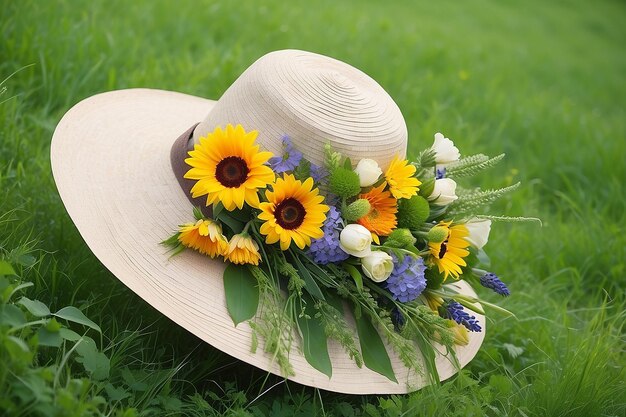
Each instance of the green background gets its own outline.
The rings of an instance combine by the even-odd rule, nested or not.
[[[595,2],[558,1],[378,2],[371,1],[267,2],[113,1],[77,2],[0,1],[0,81],[21,70],[3,82],[0,109],[0,258],[11,262],[23,279],[36,283],[26,294],[49,305],[53,311],[71,303],[102,327],[103,335],[92,335],[111,362],[111,373],[103,379],[88,372],[67,353],[71,346],[41,349],[33,362],[22,368],[0,354],[0,407],[19,406],[10,413],[18,415],[105,415],[418,415],[626,415],[623,335],[626,244],[624,191],[626,138],[626,52],[626,8],[623,2],[606,0]],[[522,181],[522,189],[493,206],[493,212],[540,217],[544,225],[495,223],[488,246],[494,270],[508,283],[513,295],[505,301],[486,293],[485,297],[516,313],[517,319],[492,315],[484,345],[474,361],[457,377],[441,385],[404,396],[346,396],[320,391],[272,378],[211,348],[165,319],[110,275],[87,249],[64,210],[50,174],[49,141],[58,120],[74,103],[97,93],[121,88],[144,87],[172,90],[217,99],[245,68],[266,52],[287,48],[310,50],[345,61],[369,74],[389,92],[401,109],[409,127],[409,156],[432,143],[434,132],[441,131],[465,153],[507,154],[505,161],[472,184],[495,188]],[[51,366],[65,373],[56,386],[44,378],[24,379],[24,373]],[[83,391],[68,389],[71,378],[82,378],[89,383]]]

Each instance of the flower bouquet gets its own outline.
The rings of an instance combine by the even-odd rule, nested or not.
[[[257,131],[246,132],[242,126],[228,125],[225,130],[219,127],[198,142],[185,161],[191,167],[184,177],[196,181],[191,191],[193,197],[206,196],[206,205],[212,209],[211,216],[205,216],[200,208],[194,208],[195,221],[181,225],[176,233],[164,242],[177,253],[186,248],[227,262],[223,277],[227,308],[235,326],[247,320],[252,328],[252,350],[257,350],[259,336],[285,376],[294,374],[288,357],[296,336],[303,354],[312,367],[331,377],[332,368],[327,345],[328,338],[336,340],[359,367],[363,365],[397,383],[383,339],[396,352],[407,368],[427,373],[438,381],[435,354],[442,347],[454,362],[454,345],[468,344],[468,332],[482,331],[474,313],[484,314],[483,306],[499,307],[459,293],[451,283],[461,279],[490,289],[503,296],[509,296],[509,289],[496,275],[481,268],[487,258],[483,250],[489,236],[492,220],[514,221],[526,218],[482,215],[479,210],[520,185],[493,190],[461,189],[454,180],[473,175],[498,163],[504,155],[491,158],[481,154],[461,158],[452,141],[437,132],[433,145],[411,161],[396,157],[384,171],[373,159],[350,160],[327,144],[323,166],[313,164],[284,136],[281,156],[264,151],[255,143]]]

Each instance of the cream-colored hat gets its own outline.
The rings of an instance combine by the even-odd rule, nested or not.
[[[54,132],[51,148],[52,171],[60,194],[68,212],[88,246],[111,272],[143,299],[178,324],[215,347],[247,363],[279,375],[279,367],[261,350],[251,354],[251,328],[245,323],[234,326],[226,308],[222,279],[225,263],[190,251],[171,258],[160,242],[170,236],[176,225],[189,221],[192,205],[172,169],[170,154],[174,140],[199,121],[188,146],[219,125],[240,124],[247,130],[259,130],[258,142],[267,150],[280,154],[282,135],[288,135],[296,148],[317,165],[322,162],[323,144],[327,142],[354,161],[366,157],[375,159],[384,169],[396,154],[406,154],[407,130],[402,114],[390,96],[366,74],[342,62],[309,52],[286,50],[267,54],[251,65],[217,101],[161,90],[133,89],[108,92],[85,99],[67,112]],[[309,365],[298,348],[293,348],[290,359],[296,374],[290,380],[331,391],[363,394],[406,393],[428,384],[426,377],[409,372],[390,348],[390,355],[398,384],[365,367],[359,369],[340,347],[330,340],[329,348],[334,374],[329,378]],[[474,357],[484,338],[484,332],[470,334],[470,344],[458,348],[457,357],[462,367]],[[451,377],[457,370],[448,358],[439,354],[437,364],[441,380]],[[466,283],[458,282],[461,293],[476,295]],[[479,324],[485,329],[484,317],[478,316]]]

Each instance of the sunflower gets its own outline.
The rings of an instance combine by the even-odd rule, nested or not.
[[[447,229],[447,237],[441,242],[428,242],[432,262],[437,265],[439,272],[444,274],[444,281],[450,275],[457,279],[462,272],[461,266],[467,266],[463,258],[467,256],[469,252],[466,248],[471,244],[465,239],[469,234],[467,227],[461,223],[450,227],[452,221],[448,222],[440,222],[438,226]]]
[[[225,131],[218,127],[205,138],[200,138],[200,143],[195,145],[185,162],[192,167],[183,177],[189,179],[198,180],[191,190],[193,198],[207,194],[206,206],[220,201],[227,210],[231,211],[237,208],[241,209],[245,203],[253,207],[258,207],[259,201],[257,190],[265,187],[274,180],[274,174],[270,167],[264,165],[272,156],[272,152],[259,152],[259,146],[254,144],[258,131],[253,131],[246,133],[241,125],[233,126],[228,124]]]
[[[266,243],[271,244],[280,241],[281,250],[287,250],[293,240],[299,248],[303,249],[311,244],[311,239],[320,239],[323,235],[322,226],[326,218],[325,214],[329,209],[328,205],[322,204],[324,197],[319,195],[319,189],[313,187],[313,178],[308,178],[303,182],[295,179],[293,175],[287,174],[282,178],[278,178],[273,186],[273,191],[266,190],[265,195],[268,202],[260,203],[259,207],[262,211],[258,217],[265,222],[261,226],[260,231],[266,238]]]
[[[258,245],[247,233],[235,234],[232,238],[231,238],[225,259],[226,259],[235,264],[249,264],[258,265],[261,258]]]
[[[178,240],[182,245],[196,250],[213,258],[219,255],[221,256],[225,255],[228,249],[228,242],[226,238],[222,233],[222,229],[220,224],[210,219],[201,219],[194,223],[189,223],[181,225],[179,231]]]
[[[392,161],[385,173],[386,182],[388,182],[391,194],[397,199],[406,198],[410,198],[418,192],[421,183],[418,179],[414,177],[416,170],[415,166],[408,164],[408,160],[401,160],[396,156]]]
[[[371,232],[379,236],[388,236],[397,225],[397,220],[396,216],[397,208],[397,200],[391,196],[390,191],[384,191],[386,184],[385,182],[378,187],[373,188],[368,192],[364,194],[360,194],[358,198],[367,200],[370,204],[370,211],[364,216],[357,220],[357,223],[361,224]]]

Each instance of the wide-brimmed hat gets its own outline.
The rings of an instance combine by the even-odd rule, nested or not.
[[[280,154],[284,134],[313,163],[322,164],[323,145],[329,141],[336,150],[356,161],[366,157],[376,160],[384,170],[395,155],[406,156],[407,128],[399,108],[379,84],[362,72],[340,61],[305,51],[285,50],[270,53],[255,61],[217,101],[174,92],[148,89],[129,89],[99,94],[81,101],[67,112],[57,126],[52,139],[51,156],[53,175],[65,207],[86,243],[101,262],[119,279],[144,300],[179,325],[221,351],[264,370],[280,375],[279,366],[263,351],[251,352],[251,328],[244,322],[235,327],[227,311],[222,276],[226,263],[189,251],[174,257],[159,243],[170,236],[176,225],[187,222],[194,204],[189,197],[187,180],[182,179],[183,160],[195,142],[219,126],[240,124],[247,130],[258,130],[258,143],[266,150]],[[365,367],[359,368],[340,346],[330,340],[329,349],[333,370],[331,379],[308,364],[297,345],[293,347],[290,358],[295,374],[288,378],[303,384],[337,392],[365,394],[404,393],[428,384],[427,377],[409,371],[390,349],[391,362],[399,384]],[[474,357],[484,338],[484,332],[470,334],[468,345],[457,347],[457,358],[462,368]],[[457,372],[457,366],[443,354],[437,357],[438,376],[443,380]],[[455,284],[461,293],[475,296],[470,286],[461,281]],[[484,330],[484,317],[479,315],[478,319]]]

